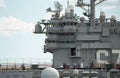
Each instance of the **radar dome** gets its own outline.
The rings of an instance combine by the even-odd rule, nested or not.
[[[49,67],[45,69],[44,69],[41,74],[41,78],[59,78],[59,72],[54,68]]]
[[[74,68],[73,73],[74,75],[78,75],[79,74],[79,70],[75,69]]]
[[[70,13],[70,9],[68,8],[66,8],[65,11],[65,13]]]
[[[112,15],[111,18],[112,19],[116,20],[116,16]]]
[[[39,21],[35,26],[35,29],[34,33],[41,33],[42,32],[42,28],[40,24],[39,25]]]
[[[69,9],[72,10],[74,10],[74,6],[73,5],[69,5]]]

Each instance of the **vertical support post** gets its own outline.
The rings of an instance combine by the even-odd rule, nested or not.
[[[109,56],[110,60],[110,68],[113,68],[113,58],[112,53],[112,49],[109,49],[110,53],[110,58]]]
[[[90,0],[90,26],[95,26],[95,0]]]

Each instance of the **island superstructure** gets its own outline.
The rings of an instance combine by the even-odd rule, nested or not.
[[[53,58],[52,62],[53,65],[42,64],[42,68],[40,64],[34,64],[29,67],[31,68],[26,68],[24,63],[19,69],[14,68],[12,69],[3,69],[1,63],[0,68],[0,78],[120,78],[120,21],[116,20],[116,18],[113,14],[110,18],[106,18],[105,12],[101,11],[99,16],[97,19],[95,16],[95,11],[96,13],[95,7],[105,1],[106,0],[87,0],[91,2],[85,2],[86,0],[77,0],[77,2],[75,6],[81,8],[85,11],[83,13],[84,17],[80,16],[77,15],[74,10],[75,7],[67,2],[67,6],[63,15],[61,15],[61,10],[62,12],[63,8],[59,1],[55,1],[55,9],[51,9],[50,6],[47,10],[46,8],[47,12],[52,12],[51,18],[48,20],[44,20],[38,21],[36,25],[35,24],[35,29],[34,34],[45,34],[46,36],[44,48],[44,53],[48,52],[53,54]],[[16,66],[18,64],[15,64],[15,68]]]
[[[98,19],[95,16],[95,7],[105,1],[106,0],[90,0],[90,3],[85,3],[85,0],[77,0],[76,8],[77,7],[83,8],[82,9],[86,12],[82,12],[85,17],[78,16],[78,15],[74,13],[74,6],[69,4],[69,0],[67,3],[67,7],[65,10],[65,14],[61,16],[60,17],[60,13],[62,10],[62,5],[58,2],[56,2],[55,10],[53,10],[50,8],[47,9],[47,12],[53,12],[52,16],[50,20],[43,20],[39,22],[38,23],[35,27],[35,32],[33,33],[40,34],[45,33],[47,37],[45,41],[44,50],[45,54],[47,52],[49,52],[53,54],[53,67],[56,68],[61,68],[65,69],[66,68],[70,68],[87,69],[91,71],[91,69],[96,69],[95,71],[101,70],[102,69],[106,69],[106,74],[109,70],[109,72],[114,70],[111,69],[115,69],[119,71],[120,67],[120,23],[117,19],[116,21],[116,17],[113,14],[110,18],[106,18],[105,12],[101,11]],[[88,18],[86,21],[86,17]],[[114,77],[114,74],[113,76],[110,77]],[[120,77],[120,76],[116,76],[119,77]]]
[[[82,13],[89,18],[86,21],[84,17],[77,16],[74,12],[74,6],[69,4],[69,1],[65,10],[65,15],[61,16],[60,17],[60,12],[62,9],[62,7],[60,3],[58,2],[59,5],[58,5],[57,9],[53,10],[50,9],[52,8],[47,8],[48,12],[52,12],[56,13],[52,15],[51,19],[47,21],[43,20],[36,25],[35,32],[36,33],[38,34],[45,33],[47,37],[45,41],[44,50],[44,52],[49,52],[53,54],[53,65],[55,68],[59,68],[65,65],[65,64],[70,66],[70,68],[74,68],[76,64],[77,68],[92,68],[90,67],[99,68],[104,68],[104,67],[108,68],[119,67],[120,65],[120,22],[116,20],[116,17],[114,16],[109,17],[111,18],[106,18],[105,13],[103,12],[101,12],[99,18],[95,18],[95,6],[103,2],[105,0],[99,0],[101,1],[95,0],[90,0],[90,4],[84,3],[84,1],[82,0],[78,0],[76,6],[86,10],[88,11]],[[85,9],[84,6],[87,6],[88,8],[89,9]],[[39,25],[44,25],[45,27],[43,28]]]

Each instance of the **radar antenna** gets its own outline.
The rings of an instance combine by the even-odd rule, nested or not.
[[[60,1],[55,1],[54,4],[55,10],[52,10],[50,6],[48,9],[45,10],[48,12],[54,12],[55,13],[55,17],[59,17],[61,10],[62,12],[63,6],[58,2]]]
[[[55,9],[58,11],[60,11],[64,8],[62,8],[63,6],[58,2],[60,1],[55,1],[54,3]]]
[[[75,6],[81,7],[84,11],[85,9],[85,13],[82,13],[89,18],[87,19],[90,19],[90,24],[91,26],[95,26],[95,6],[103,2],[103,1],[107,1],[105,0],[98,0],[100,1],[96,0],[90,0],[90,4],[84,3],[84,0],[78,0],[77,3],[77,5]],[[86,9],[85,6],[89,7]]]

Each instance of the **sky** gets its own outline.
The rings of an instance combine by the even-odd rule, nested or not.
[[[54,1],[57,1],[55,0],[0,0],[0,62],[4,61],[2,60],[18,59],[16,60],[24,58],[25,59],[38,59],[46,61],[47,60],[52,60],[52,54],[48,53],[42,53],[44,52],[44,48],[43,46],[45,45],[44,41],[46,37],[45,34],[33,34],[35,24],[42,19],[49,19],[50,17],[50,13],[46,13],[46,9],[50,7],[52,7],[53,10],[54,8]],[[110,17],[113,15],[117,16],[116,17],[116,19],[120,20],[120,0],[108,0],[96,6],[96,17],[99,17],[100,11],[104,11],[106,16],[106,17]],[[62,13],[64,13],[64,9],[65,9],[67,5],[67,0],[57,0],[63,5],[63,9]],[[76,9],[74,6],[76,12],[78,16],[83,17],[82,12],[83,14],[83,10],[77,7]],[[75,5],[77,0],[69,0],[70,4]],[[91,0],[86,0],[84,1],[88,2]]]

